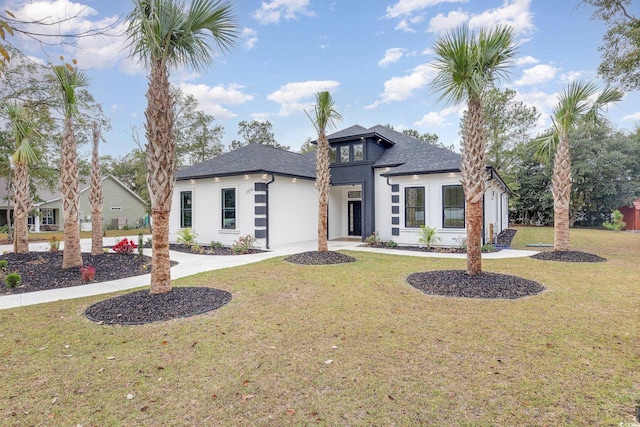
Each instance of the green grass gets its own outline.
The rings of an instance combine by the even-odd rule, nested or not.
[[[90,425],[109,426],[132,425],[167,426],[199,425],[356,426],[383,425],[552,426],[615,425],[633,422],[633,414],[640,401],[640,284],[640,235],[589,230],[571,230],[573,248],[609,258],[607,263],[589,264],[552,263],[529,259],[483,260],[485,271],[517,275],[541,282],[548,289],[540,295],[518,300],[474,300],[427,296],[407,285],[404,279],[413,272],[437,269],[463,269],[465,260],[422,258],[351,252],[358,262],[334,266],[298,266],[274,259],[242,267],[205,273],[175,281],[175,286],[211,286],[231,291],[234,299],[222,308],[206,315],[149,325],[117,327],[93,324],[81,315],[88,305],[106,298],[102,296],[0,311],[0,425]],[[541,228],[520,228],[514,246],[547,241],[553,230]]]

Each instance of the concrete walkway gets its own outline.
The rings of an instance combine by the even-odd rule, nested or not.
[[[197,255],[180,252],[171,251],[171,259],[179,263],[171,269],[171,279],[176,279],[207,271],[233,267],[258,262],[266,259],[308,251],[317,250],[317,242],[309,242],[274,249],[261,253],[236,256],[223,256]],[[56,301],[105,294],[149,285],[150,274],[146,274],[117,280],[90,284],[72,287],[0,296],[0,309],[7,309]],[[455,258],[466,258],[465,254],[430,253],[366,247],[359,247],[363,244],[358,241],[329,241],[329,249],[333,251],[348,250],[420,257]],[[530,256],[537,253],[537,251],[508,250],[491,253],[483,254],[483,259],[494,259],[524,257]],[[30,243],[30,251],[49,251],[49,243]],[[90,252],[91,243],[90,239],[81,239],[82,252]],[[115,238],[104,238],[104,246],[112,246],[115,242]],[[12,245],[0,245],[0,251],[13,251]],[[151,249],[144,249],[144,254],[151,257]],[[137,242],[137,237],[123,236],[132,239]]]

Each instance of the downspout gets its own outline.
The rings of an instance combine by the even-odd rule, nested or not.
[[[269,235],[270,237],[270,232],[269,209],[269,185],[273,183],[275,180],[275,174],[271,172],[271,180],[266,183],[266,189],[265,193],[266,199],[266,249],[270,249],[270,245],[269,244],[270,240]]]

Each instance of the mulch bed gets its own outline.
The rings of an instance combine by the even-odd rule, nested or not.
[[[464,270],[437,270],[412,274],[406,279],[409,284],[427,294],[452,297],[498,299],[515,299],[538,294],[546,288],[537,282],[514,276],[495,273],[483,272],[478,275],[469,276]]]
[[[350,256],[338,252],[330,251],[323,252],[313,251],[306,252],[295,254],[284,258],[284,261],[296,264],[307,265],[328,265],[346,263],[354,262],[356,259]]]
[[[233,252],[232,248],[228,247],[218,248],[212,248],[208,245],[200,245],[200,251],[194,251],[191,246],[180,244],[169,244],[170,250],[179,252],[195,254],[202,255],[244,255],[236,252]],[[264,250],[256,249],[252,249],[247,252],[247,254],[252,254],[265,252]]]
[[[174,287],[169,293],[151,295],[149,290],[138,291],[105,300],[92,305],[85,310],[85,316],[95,322],[112,325],[136,325],[193,316],[212,311],[226,304],[232,299],[232,295],[228,291],[204,287]]]
[[[93,256],[88,253],[82,253],[83,265],[93,265],[96,269],[94,282],[83,281],[79,268],[62,269],[62,262],[63,252],[32,252],[25,254],[5,253],[0,258],[8,261],[7,274],[16,271],[21,275],[22,280],[20,285],[15,288],[8,288],[2,279],[0,286],[0,294],[14,294],[37,291],[70,287],[91,283],[114,280],[145,274],[150,272],[151,257],[131,254],[127,255],[114,253],[105,253],[98,256]]]
[[[570,262],[592,263],[608,261],[605,258],[601,257],[594,254],[577,251],[546,251],[531,256],[531,258],[539,260],[547,261]]]
[[[496,236],[496,244],[500,246],[510,247],[513,239],[518,231],[515,229],[508,229],[504,229],[504,230]]]

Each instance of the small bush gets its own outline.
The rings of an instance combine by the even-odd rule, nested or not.
[[[114,252],[121,254],[132,254],[134,250],[138,247],[137,246],[133,241],[126,238],[120,241],[112,248]]]
[[[391,240],[387,242],[386,241],[385,246],[388,248],[396,248],[398,245],[395,241]]]
[[[234,242],[232,247],[233,253],[238,254],[247,254],[256,247],[254,245],[256,240],[254,236],[250,235],[241,236],[238,240]]]
[[[144,236],[142,232],[138,234],[138,253],[141,257],[143,254],[144,241]]]
[[[57,236],[52,236],[49,240],[49,251],[52,252],[57,252],[59,249],[60,245],[60,241]]]
[[[374,232],[369,236],[365,238],[365,244],[369,246],[381,246],[383,243],[381,239],[379,237],[377,232]]]
[[[5,277],[5,283],[8,288],[15,288],[20,285],[21,281],[21,276],[18,272],[14,272],[9,274]]]
[[[486,244],[484,245],[483,245],[481,250],[486,253],[491,252],[495,252],[496,250],[495,246],[492,244]]]
[[[614,231],[618,232],[622,230],[627,224],[623,221],[624,215],[618,210],[614,210],[611,215],[612,218],[611,221],[607,221],[602,224],[604,228]]]
[[[210,244],[210,248],[214,250],[216,249],[220,249],[224,248],[224,245],[220,242],[216,241],[212,241]]]
[[[80,271],[82,278],[85,282],[90,282],[94,280],[95,279],[96,269],[95,267],[91,265],[87,265],[87,266],[82,267],[81,266]]]
[[[177,243],[182,244],[188,246],[192,246],[196,240],[198,234],[190,228],[184,228],[177,231],[178,238],[177,239]]]
[[[6,270],[8,266],[8,261],[6,260],[0,260],[0,270],[6,271]]]
[[[436,228],[423,225],[421,225],[421,233],[419,239],[418,239],[420,246],[426,246],[427,249],[430,249],[432,245],[440,240],[436,233]]]
[[[145,246],[151,248],[152,246],[152,239],[150,236],[145,242]]]

